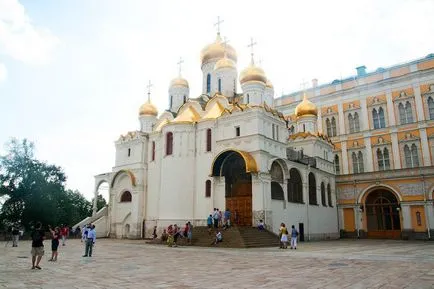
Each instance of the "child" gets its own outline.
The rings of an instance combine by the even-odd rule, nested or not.
[[[47,261],[51,261],[55,262],[57,261],[58,253],[59,240],[60,236],[60,231],[58,227],[56,227],[53,231],[50,225],[49,228],[49,229],[52,235],[52,240],[51,245],[52,251],[52,255],[50,259]]]

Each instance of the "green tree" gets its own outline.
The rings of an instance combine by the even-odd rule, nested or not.
[[[97,199],[97,211],[98,211],[107,205],[107,203],[103,196],[100,194],[98,194]],[[93,206],[94,199],[93,197],[91,201],[91,202]]]

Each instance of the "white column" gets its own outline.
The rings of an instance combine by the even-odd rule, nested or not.
[[[318,115],[317,124],[318,132],[319,132],[323,133],[322,122],[322,114],[320,106],[318,109]]]
[[[416,106],[417,120],[419,121],[423,121],[425,120],[425,116],[423,106],[423,102],[422,100],[420,88],[418,84],[414,84],[413,86],[415,101]]]
[[[369,120],[367,108],[367,102],[365,97],[362,97],[360,100],[361,113],[361,117],[360,119],[362,123],[361,124],[362,130],[369,130]]]
[[[392,146],[393,158],[394,169],[401,169],[400,154],[398,142],[397,132],[392,132],[391,135]]]
[[[393,104],[392,98],[392,94],[390,90],[387,92],[386,93],[387,106],[388,122],[388,126],[395,126],[395,116]]]
[[[347,151],[346,140],[345,140],[341,142],[341,146],[342,160],[342,170],[343,174],[347,174],[349,173],[348,166],[348,158]]]
[[[97,211],[97,203],[98,191],[98,187],[95,187],[94,192],[93,208],[92,216],[96,215]]]
[[[345,127],[344,119],[343,106],[342,102],[339,102],[338,104],[338,108],[339,126],[339,130],[338,135],[341,135],[346,134]]]
[[[270,195],[271,185],[271,177],[269,174],[259,173],[256,175],[252,175],[252,226],[258,223],[260,219],[265,220],[265,202],[266,195]]]
[[[373,158],[372,151],[371,140],[369,136],[366,136],[364,139],[365,144],[366,158],[366,172],[370,172],[374,171],[373,166]]]
[[[213,188],[212,193],[212,197],[213,201],[210,208],[209,207],[209,212],[210,212],[215,208],[224,208],[226,207],[225,200],[225,177],[214,177],[212,184]]]
[[[403,224],[402,228],[405,229],[412,229],[411,219],[410,206],[406,204],[402,204],[401,205],[402,222]]]
[[[426,128],[421,128],[420,131],[421,144],[422,150],[422,154],[423,162],[424,166],[431,166],[431,159],[429,147],[429,144],[427,136]]]

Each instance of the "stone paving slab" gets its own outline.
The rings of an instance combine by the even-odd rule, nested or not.
[[[302,243],[297,251],[274,248],[248,249],[233,249],[186,247],[170,248],[165,246],[145,244],[143,241],[99,239],[92,258],[83,258],[84,245],[78,240],[68,240],[67,246],[59,248],[59,259],[57,263],[47,262],[51,254],[49,241],[45,242],[46,252],[41,264],[42,270],[31,270],[30,242],[21,242],[17,248],[6,247],[0,241],[0,288],[187,288],[342,288],[434,288],[434,242],[385,241],[381,240],[348,240]]]

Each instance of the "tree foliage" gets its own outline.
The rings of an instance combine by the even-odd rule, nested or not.
[[[107,203],[103,196],[100,194],[98,194],[97,199],[97,211],[98,211],[104,207],[107,206]],[[94,197],[91,201],[92,205],[94,201]]]
[[[4,201],[0,209],[0,222],[4,224],[20,224],[28,228],[35,222],[39,221],[45,224],[57,225],[64,224],[72,225],[91,214],[91,204],[78,192],[65,189],[66,176],[60,167],[37,160],[34,156],[34,145],[25,139],[21,141],[13,139],[7,144],[7,151],[6,155],[0,157],[0,197]]]

